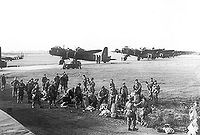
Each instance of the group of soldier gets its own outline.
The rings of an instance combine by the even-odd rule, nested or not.
[[[126,114],[127,120],[128,130],[136,130],[136,121],[140,122],[140,124],[144,126],[146,125],[145,118],[151,111],[151,105],[154,105],[158,103],[158,95],[160,92],[160,87],[155,79],[151,78],[150,82],[146,82],[148,90],[149,95],[146,98],[142,93],[142,86],[138,79],[135,80],[133,87],[133,89],[129,91],[127,87],[125,82],[122,83],[122,85],[118,91],[116,88],[113,79],[111,79],[109,85],[109,89],[108,89],[104,86],[102,86],[100,90],[95,95],[95,85],[94,78],[89,79],[84,74],[83,77],[83,90],[81,90],[81,83],[78,83],[78,84],[75,88],[69,89],[63,99],[64,99],[63,102],[67,104],[73,102],[73,99],[75,99],[75,107],[78,108],[78,104],[84,108],[88,107],[86,106],[91,106],[97,109],[99,109],[102,104],[106,104],[110,107],[108,107],[111,112],[111,118],[113,113],[113,117],[117,117],[117,108],[122,109],[124,114]],[[131,125],[134,127],[131,129]]]
[[[145,118],[147,114],[151,112],[151,105],[156,104],[158,101],[158,95],[160,91],[160,87],[157,82],[157,81],[152,78],[151,78],[150,82],[146,82],[148,90],[149,96],[147,99],[142,93],[142,86],[138,79],[135,80],[132,91],[131,89],[129,92],[128,89],[124,81],[122,85],[118,92],[116,88],[112,78],[110,81],[110,91],[108,90],[103,86],[98,95],[99,97],[99,102],[100,104],[104,102],[109,104],[110,105],[111,111],[111,117],[112,115],[112,108],[117,108],[115,107],[122,108],[123,108],[127,118],[127,122],[128,130],[137,130],[135,127],[136,125],[136,121],[140,122],[140,124],[144,126],[146,125]],[[131,129],[131,126],[132,124],[133,128]]]
[[[85,75],[81,76],[83,77],[82,85],[83,83],[83,90],[81,87],[81,83],[78,83],[76,87],[68,88],[68,83],[69,79],[67,74],[64,72],[60,77],[58,73],[51,82],[47,77],[45,73],[42,79],[42,90],[40,89],[39,84],[39,79],[34,79],[32,78],[25,84],[21,78],[20,82],[16,76],[11,83],[13,87],[12,92],[12,97],[17,97],[17,103],[22,103],[25,90],[27,93],[28,103],[31,103],[31,107],[34,108],[37,103],[42,109],[41,100],[47,100],[49,104],[49,108],[52,108],[53,104],[56,108],[56,103],[63,103],[66,105],[73,104],[77,108],[81,107],[85,109],[87,106],[91,106],[96,109],[99,109],[102,104],[107,104],[109,109],[111,110],[111,114],[114,113],[116,118],[117,114],[116,108],[122,109],[127,118],[127,122],[128,130],[136,130],[136,121],[140,121],[141,125],[145,125],[144,119],[148,112],[149,106],[149,102],[156,104],[158,101],[158,95],[160,91],[160,87],[155,79],[151,78],[149,82],[146,82],[149,95],[147,99],[142,93],[142,86],[138,79],[136,78],[133,86],[131,90],[128,90],[125,82],[123,82],[119,90],[116,89],[113,79],[110,80],[109,86],[109,90],[104,86],[97,92],[95,92],[95,85],[94,78],[89,78]],[[58,100],[58,96],[63,92],[64,94]],[[131,124],[133,128],[131,129]]]
[[[32,78],[25,83],[24,84],[23,79],[20,80],[20,82],[16,76],[12,82],[11,83],[12,88],[13,86],[12,93],[12,97],[15,98],[16,96],[17,103],[22,103],[23,101],[24,94],[25,92],[27,93],[28,103],[30,103],[33,105],[30,107],[35,108],[35,105],[38,104],[40,108],[42,108],[41,101],[41,99],[44,99],[49,101],[50,109],[53,104],[56,106],[56,100],[59,93],[58,94],[58,90],[59,86],[61,86],[61,90],[66,90],[68,86],[68,75],[64,72],[62,76],[60,77],[57,73],[56,75],[52,81],[50,81],[47,77],[45,73],[44,75],[41,80],[42,80],[42,90],[40,89],[39,84],[39,79],[34,79]]]

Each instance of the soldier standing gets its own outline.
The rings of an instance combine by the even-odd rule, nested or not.
[[[60,77],[61,91],[64,91],[65,93],[66,87],[66,82],[65,73]]]
[[[48,89],[50,85],[50,80],[48,78],[47,81],[45,85],[45,91],[47,94]]]
[[[110,86],[110,90],[111,88],[115,89],[115,85],[113,81],[113,79],[111,79],[110,81],[109,88]]]
[[[110,105],[112,105],[112,103],[115,103],[116,97],[116,96],[118,93],[116,89],[113,88],[115,87],[111,87],[110,92]]]
[[[131,93],[131,96],[133,99],[134,106],[137,108],[136,114],[136,118],[138,122],[140,122],[141,125],[145,125],[145,120],[144,122],[145,117],[145,113],[144,112],[146,105],[146,99],[143,94],[139,93],[137,92],[139,91],[135,91]]]
[[[68,75],[64,72],[65,82],[65,89],[68,89],[68,83],[69,79]],[[65,91],[66,93],[66,90]]]
[[[116,96],[118,93],[116,89],[115,90],[115,85],[113,81],[113,79],[111,79],[110,82],[109,86],[110,88],[110,105],[112,105],[112,103],[115,103]]]
[[[53,103],[55,107],[56,105],[56,101],[55,103],[57,96],[57,90],[56,86],[52,81],[48,89],[48,93],[49,105],[50,105],[49,107],[50,109]]]
[[[12,80],[11,84],[13,87],[12,93],[12,97],[18,96],[17,95],[17,87],[19,82],[16,76],[13,81]]]
[[[23,80],[20,80],[20,83],[18,84],[17,91],[17,103],[22,103],[24,94],[24,90],[26,89],[25,83],[24,85]]]
[[[58,90],[60,82],[60,76],[57,74],[59,73],[57,73],[54,79],[54,80],[56,87],[57,91]]]
[[[142,90],[142,86],[140,82],[139,82],[137,78],[135,81],[134,87],[133,85],[133,89],[135,92],[136,93],[140,95]]]
[[[32,104],[32,108],[35,108],[35,105],[37,102],[40,107],[41,108],[42,108],[40,98],[41,94],[39,90],[39,88],[38,79],[36,79],[33,90],[32,91],[32,100],[33,100]]]
[[[128,89],[124,81],[121,88],[120,87],[120,92],[119,92],[121,99],[122,104],[124,107],[127,101],[128,95]]]
[[[45,85],[47,81],[47,78],[45,73],[44,76],[42,78],[42,85],[44,91],[45,89]]]
[[[158,95],[160,92],[160,86],[158,85],[156,80],[155,79],[152,89],[153,97],[152,95],[153,99],[153,101],[156,105],[158,101]]]
[[[95,92],[95,87],[94,89],[95,85],[94,78],[91,78],[90,85],[90,91],[93,95]]]
[[[134,106],[134,102],[133,101],[134,97],[130,97],[128,101],[125,106],[126,109],[125,112],[127,120],[127,123],[128,131],[134,131],[138,130],[136,127],[136,112],[137,108]],[[131,124],[133,127],[133,129],[131,129]]]
[[[1,91],[4,91],[5,89],[6,82],[6,78],[4,74],[3,74],[1,79],[2,83]]]
[[[152,89],[154,81],[153,78],[151,78],[149,83],[147,82],[146,81],[148,91],[149,93],[150,100],[154,99],[153,98],[153,93]]]
[[[84,91],[87,91],[87,80],[86,75],[83,75],[83,81]]]
[[[34,87],[34,82],[32,77],[31,81],[30,79],[26,85],[27,94],[28,98],[28,103],[31,103],[32,97],[32,93],[31,95],[32,90]]]
[[[90,88],[90,82],[91,84],[90,78],[87,78],[87,90],[91,89]]]

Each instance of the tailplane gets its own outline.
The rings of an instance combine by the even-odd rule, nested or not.
[[[116,59],[111,59],[111,56],[108,56],[108,47],[105,47],[102,53],[102,61],[105,63],[111,61],[109,60],[114,60]]]

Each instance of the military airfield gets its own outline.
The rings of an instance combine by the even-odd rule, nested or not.
[[[118,59],[109,63],[96,64],[93,62],[82,62],[82,69],[75,69],[63,70],[61,66],[57,65],[59,58],[50,56],[48,53],[42,53],[40,54],[27,54],[23,60],[15,61],[7,64],[16,64],[21,67],[6,68],[1,70],[1,74],[5,73],[8,78],[7,80],[6,91],[0,92],[0,107],[32,132],[38,135],[45,135],[52,134],[56,135],[65,134],[132,134],[140,135],[144,134],[163,134],[157,132],[154,128],[160,124],[165,123],[175,124],[173,126],[177,134],[185,134],[186,129],[189,124],[188,119],[188,110],[193,101],[198,98],[200,94],[199,90],[200,86],[199,84],[200,76],[200,57],[197,55],[184,55],[173,58],[165,59],[157,59],[153,61],[142,60],[138,62],[135,57],[131,57],[125,62],[120,61],[121,55],[115,54],[111,56]],[[44,108],[31,109],[31,105],[26,103],[27,99],[25,95],[25,100],[23,104],[16,104],[16,99],[11,99],[11,88],[9,83],[17,76],[17,77],[26,81],[32,78],[39,78],[40,84],[43,74],[47,74],[48,78],[53,79],[56,73],[62,74],[65,70],[69,77],[69,87],[75,87],[77,83],[82,82],[82,75],[84,74],[89,77],[94,77],[96,85],[95,88],[97,92],[103,85],[107,88],[109,87],[109,81],[112,77],[117,89],[119,89],[124,81],[125,81],[128,87],[129,91],[132,90],[133,83],[136,78],[142,83],[143,88],[142,93],[147,96],[147,89],[144,82],[149,80],[152,77],[157,80],[161,88],[161,92],[159,96],[159,106],[152,115],[153,118],[157,117],[157,112],[161,112],[162,116],[162,120],[156,119],[148,119],[151,124],[151,128],[142,127],[138,125],[139,130],[135,132],[126,130],[126,122],[123,118],[119,119],[107,118],[98,116],[99,112],[98,111],[92,112],[83,112],[70,107],[65,109],[59,108],[48,109],[47,103],[44,101]],[[171,118],[171,114],[177,115]]]

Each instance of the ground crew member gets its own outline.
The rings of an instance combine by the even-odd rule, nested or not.
[[[1,80],[2,84],[1,91],[5,90],[6,80],[6,78],[4,74],[3,73]]]
[[[57,74],[59,73],[57,73],[54,79],[55,85],[57,90],[58,90],[60,82],[60,76]]]
[[[33,100],[32,104],[32,108],[35,108],[35,105],[37,102],[40,107],[41,108],[42,108],[40,98],[41,94],[39,90],[39,86],[38,81],[40,79],[35,79],[35,82],[34,87],[32,91],[32,100]]]
[[[12,80],[11,84],[13,87],[12,93],[12,97],[18,96],[17,95],[17,87],[19,82],[16,76],[13,81]]]
[[[17,88],[17,103],[22,103],[24,94],[24,90],[26,89],[25,83],[24,85],[23,80],[20,80],[20,81]]]
[[[128,94],[128,89],[125,83],[126,82],[123,82],[122,87],[121,86],[119,94],[120,96],[122,105],[125,106],[126,102],[127,102]]]
[[[45,85],[47,81],[47,78],[45,73],[44,76],[42,78],[42,85],[44,91],[45,89]]]
[[[78,84],[75,89],[74,91],[75,101],[75,108],[78,108],[78,104],[79,106],[81,104],[82,106],[83,101],[83,97],[81,87],[80,88],[81,84],[82,83],[78,83]]]
[[[103,85],[102,87],[98,94],[98,95],[99,102],[98,109],[102,103],[105,102],[107,105],[108,103],[108,98],[109,92]]]
[[[136,93],[140,95],[141,94],[142,86],[140,82],[139,82],[137,78],[135,81],[134,87],[133,85],[133,89],[135,92]]]
[[[134,98],[135,97],[129,97],[129,99],[125,106],[126,109],[125,112],[127,120],[127,123],[128,131],[134,131],[138,130],[136,127],[136,111],[137,109],[134,105],[134,100],[133,102]],[[133,128],[131,130],[131,126],[132,124]]]

